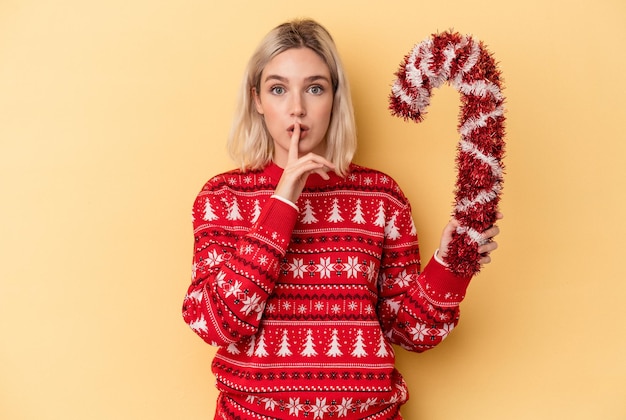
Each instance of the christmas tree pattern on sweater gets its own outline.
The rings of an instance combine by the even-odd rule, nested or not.
[[[416,352],[430,349],[442,341],[458,323],[458,305],[463,298],[469,279],[459,279],[436,263],[429,263],[421,275],[416,233],[409,203],[393,179],[382,173],[354,165],[345,179],[333,174],[328,182],[313,174],[296,204],[299,210],[271,196],[283,170],[273,164],[263,170],[247,172],[234,171],[212,178],[197,196],[193,210],[195,245],[191,283],[183,305],[183,318],[195,332],[207,342],[220,347],[213,361],[213,369],[221,394],[219,407],[224,418],[321,418],[328,417],[393,419],[407,396],[406,385],[394,367],[395,357],[392,343]]]

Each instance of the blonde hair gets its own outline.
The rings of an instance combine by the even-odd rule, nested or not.
[[[333,104],[327,136],[326,158],[335,164],[338,172],[345,175],[356,151],[356,126],[349,84],[335,44],[329,32],[321,25],[311,19],[299,19],[281,24],[268,33],[252,55],[245,70],[237,101],[237,107],[227,145],[230,156],[242,170],[260,169],[272,161],[274,152],[274,144],[265,125],[264,118],[255,110],[253,90],[259,91],[262,71],[272,58],[289,49],[296,48],[310,48],[322,58],[329,68],[334,92]]]

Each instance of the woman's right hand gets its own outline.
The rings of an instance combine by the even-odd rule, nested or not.
[[[313,153],[309,153],[301,157],[299,155],[300,125],[295,123],[288,153],[288,160],[274,194],[290,201],[295,204],[299,197],[303,189],[309,175],[316,173],[324,179],[329,180],[328,171],[335,170],[335,165],[323,157]]]

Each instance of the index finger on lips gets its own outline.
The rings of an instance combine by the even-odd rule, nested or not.
[[[299,148],[300,130],[301,132],[300,125],[295,122],[293,132],[291,137],[291,141],[289,151],[289,157],[291,161],[296,161],[299,157]]]

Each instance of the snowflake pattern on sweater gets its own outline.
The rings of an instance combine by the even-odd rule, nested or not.
[[[327,181],[316,175],[310,177],[295,207],[271,196],[283,171],[272,163],[263,170],[245,172],[231,171],[212,178],[197,196],[192,210],[195,242],[191,283],[183,303],[183,319],[207,343],[220,347],[211,366],[220,392],[217,418],[232,419],[314,418],[398,419],[399,408],[408,398],[407,386],[395,368],[393,343],[411,351],[425,351],[440,343],[458,323],[459,307],[470,279],[457,277],[433,260],[421,272],[417,236],[408,201],[394,180],[386,174],[353,164],[345,179],[331,173]]]

